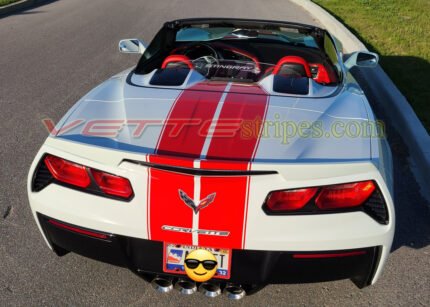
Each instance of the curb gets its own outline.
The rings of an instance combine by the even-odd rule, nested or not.
[[[384,113],[391,121],[407,146],[413,161],[411,168],[414,172],[421,187],[422,195],[429,197],[430,185],[430,137],[426,130],[406,99],[380,66],[373,69],[358,69],[361,76],[360,81],[364,83],[376,97],[377,102]],[[315,18],[342,43],[342,47],[345,53],[350,53],[361,50],[367,50],[364,44],[341,23],[334,17],[318,5],[308,0],[289,0],[293,3],[301,7]]]
[[[20,0],[22,1],[15,2],[5,6],[1,7],[0,8],[0,17],[3,17],[4,15],[8,15],[31,7],[37,4],[43,3],[48,1],[44,0]]]

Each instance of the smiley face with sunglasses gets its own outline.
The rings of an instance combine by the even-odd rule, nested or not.
[[[185,270],[188,276],[193,280],[197,282],[202,282],[206,281],[210,279],[215,275],[218,264],[214,255],[210,252],[202,249],[198,249],[193,251],[188,254],[184,262]]]

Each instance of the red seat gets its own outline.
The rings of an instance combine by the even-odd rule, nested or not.
[[[288,65],[288,64],[299,65],[303,67],[303,73],[302,77],[312,78],[311,71],[309,65],[306,60],[301,57],[297,56],[286,56],[282,58],[278,61],[278,62],[273,70],[272,74],[276,75],[280,73],[283,66]]]
[[[191,61],[187,56],[183,55],[168,55],[164,60],[161,67],[163,69],[167,68],[168,64],[173,63],[182,63],[186,65],[189,69],[193,69],[193,65]]]

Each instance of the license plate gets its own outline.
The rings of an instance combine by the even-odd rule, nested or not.
[[[163,268],[164,272],[169,273],[182,274],[186,274],[184,266],[184,261],[187,255],[192,251],[198,249],[204,249],[209,251],[216,257],[218,264],[217,271],[214,278],[225,279],[230,279],[231,253],[231,249],[221,249],[206,247],[166,243],[164,244],[163,263]]]

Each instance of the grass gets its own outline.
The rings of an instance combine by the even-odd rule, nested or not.
[[[343,23],[372,51],[376,52],[381,55],[380,64],[408,100],[425,127],[430,133],[430,0],[312,0],[323,7]]]
[[[0,0],[0,7],[3,6],[19,1],[20,0]]]

